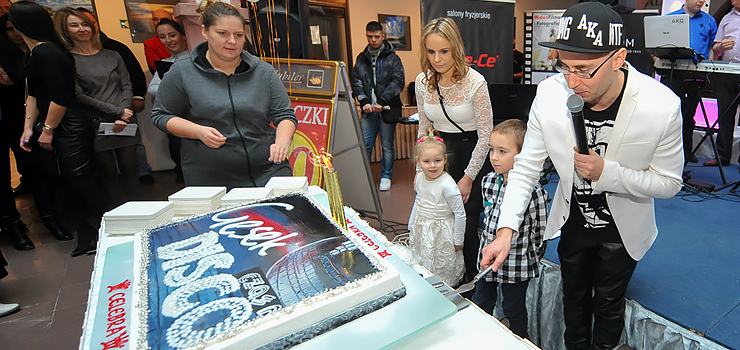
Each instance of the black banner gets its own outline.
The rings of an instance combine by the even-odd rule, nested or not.
[[[649,11],[638,11],[631,13],[620,14],[624,22],[623,33],[625,40],[625,46],[628,52],[627,61],[635,67],[639,71],[648,75],[653,75],[654,69],[652,58],[650,54],[645,50],[644,29],[644,16],[657,15],[657,11]]]
[[[486,79],[488,83],[513,83],[513,48],[514,26],[514,1],[508,2],[461,0],[421,0],[421,7],[422,29],[430,20],[440,17],[447,17],[453,19],[459,27],[470,66],[480,72]]]

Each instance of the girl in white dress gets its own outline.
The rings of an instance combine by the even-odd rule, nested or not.
[[[456,286],[463,276],[465,269],[462,251],[463,246],[466,217],[462,197],[455,181],[446,171],[447,163],[446,146],[436,130],[429,128],[426,134],[418,139],[415,152],[415,159],[422,172],[417,173],[415,181],[416,198],[409,221],[410,239],[410,245],[420,258],[420,263],[450,286]]]

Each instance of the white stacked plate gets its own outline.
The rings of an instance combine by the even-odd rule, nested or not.
[[[183,189],[168,197],[169,201],[174,202],[174,212],[175,216],[188,216],[207,212],[219,208],[221,204],[221,198],[226,194],[226,187],[222,186],[190,186]]]
[[[143,228],[164,223],[172,219],[174,215],[174,206],[172,202],[166,201],[130,201],[104,214],[103,218],[105,222],[105,233],[109,235],[130,235],[140,231]]]
[[[308,178],[304,176],[290,176],[288,177],[273,177],[266,183],[265,187],[273,190],[273,195],[278,195],[289,192],[294,191],[308,191]]]
[[[234,188],[221,198],[221,207],[225,207],[239,204],[244,202],[248,202],[265,198],[270,196],[273,194],[273,190],[271,188],[259,187],[255,187],[251,188]]]

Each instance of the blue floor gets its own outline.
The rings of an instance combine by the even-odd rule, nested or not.
[[[694,329],[714,341],[731,349],[740,349],[740,252],[740,188],[736,193],[729,193],[731,186],[720,191],[709,193],[688,190],[684,190],[672,199],[659,199],[655,201],[657,223],[659,234],[653,246],[638,264],[626,296],[646,308],[688,329]],[[687,165],[692,179],[716,185],[723,184],[717,167],[703,167],[700,163]],[[728,182],[740,180],[737,164],[723,168]],[[557,239],[548,244],[545,258],[557,263]],[[557,175],[544,187],[551,195],[555,193]]]

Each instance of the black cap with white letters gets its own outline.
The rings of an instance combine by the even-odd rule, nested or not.
[[[624,39],[622,34],[623,22],[619,14],[606,5],[597,1],[580,3],[568,8],[560,18],[556,40],[552,42],[539,42],[540,46],[576,53],[607,53],[622,47]]]

